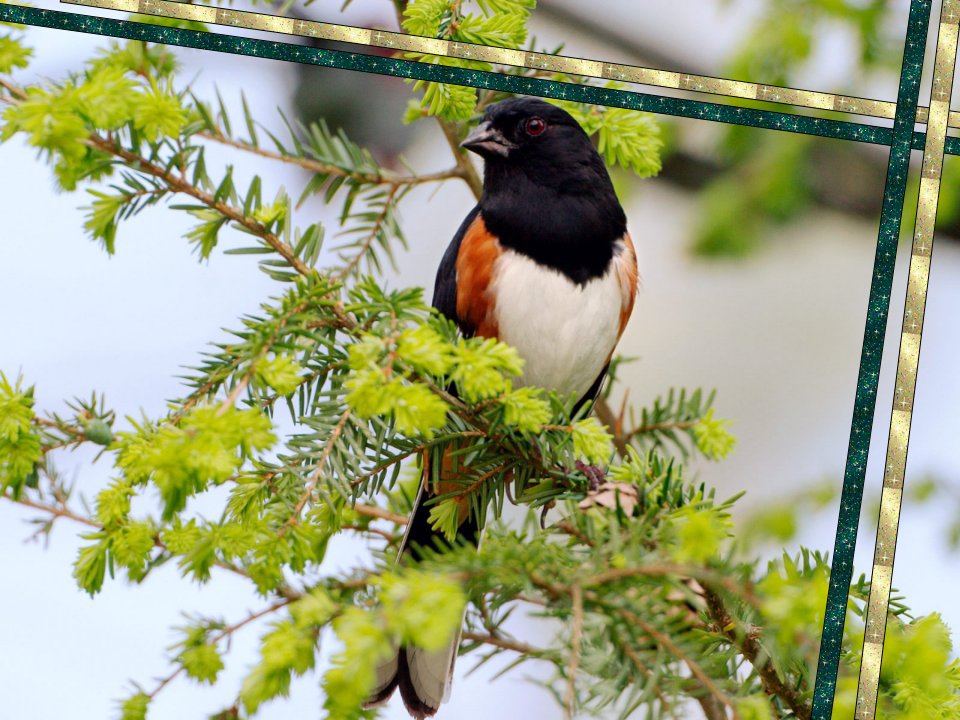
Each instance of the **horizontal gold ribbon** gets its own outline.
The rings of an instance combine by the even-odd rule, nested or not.
[[[609,79],[658,87],[852,114],[890,120],[894,119],[896,103],[844,95],[731,80],[707,76],[674,72],[638,66],[437,39],[403,33],[365,28],[164,0],[61,0],[68,4],[189,20],[205,23],[321,39],[395,50],[458,58],[594,78]],[[948,122],[950,127],[960,128],[960,112],[950,112]],[[927,123],[929,108],[920,106],[917,113],[917,123]]]

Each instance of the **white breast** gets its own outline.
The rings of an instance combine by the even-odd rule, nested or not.
[[[492,288],[496,303],[494,310],[500,339],[515,348],[525,360],[523,375],[514,385],[532,385],[558,391],[562,396],[574,393],[579,397],[589,389],[605,365],[619,338],[623,292],[614,261],[607,273],[580,286],[559,272],[542,266],[526,256],[506,249],[494,265]]]

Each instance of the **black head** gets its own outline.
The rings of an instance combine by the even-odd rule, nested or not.
[[[554,151],[565,148],[576,150],[590,145],[589,138],[572,116],[561,108],[536,98],[518,97],[502,101],[488,107],[478,127],[461,145],[488,160],[508,160],[517,161],[522,157],[547,150]]]
[[[483,157],[488,172],[508,171],[512,168],[522,169],[535,182],[557,180],[560,173],[569,181],[574,174],[582,174],[584,180],[599,176],[606,180],[607,173],[602,161],[585,132],[571,115],[559,107],[536,98],[518,97],[502,101],[488,107],[479,125],[461,145]]]
[[[523,252],[544,264],[552,266],[579,282],[605,271],[613,250],[613,245],[626,231],[626,220],[603,161],[586,133],[571,115],[559,107],[535,98],[515,97],[488,107],[479,125],[461,145],[485,158],[484,187],[480,208],[487,226],[504,245]]]

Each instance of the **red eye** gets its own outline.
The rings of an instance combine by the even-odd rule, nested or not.
[[[525,129],[526,133],[531,136],[537,136],[541,134],[545,131],[547,126],[545,121],[538,117],[532,117],[525,122]]]

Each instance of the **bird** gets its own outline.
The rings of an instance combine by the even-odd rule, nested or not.
[[[576,119],[560,107],[533,97],[516,96],[488,106],[476,128],[461,145],[484,160],[483,190],[478,203],[467,215],[439,263],[432,302],[438,312],[455,323],[464,337],[494,338],[514,347],[525,362],[514,387],[535,386],[577,398],[575,409],[594,401],[606,375],[613,352],[633,311],[638,285],[637,258],[627,221],[602,157]],[[435,715],[449,694],[461,632],[457,632],[446,647],[432,653],[416,647],[401,647],[377,667],[377,682],[365,706],[382,705],[398,687],[410,716],[421,719]],[[456,472],[445,456],[436,487],[429,487],[430,470],[425,466],[417,498],[401,544],[398,561],[408,556],[415,563],[438,537],[429,522],[428,498],[452,490],[442,482]],[[464,505],[457,540],[479,546],[480,531]]]

